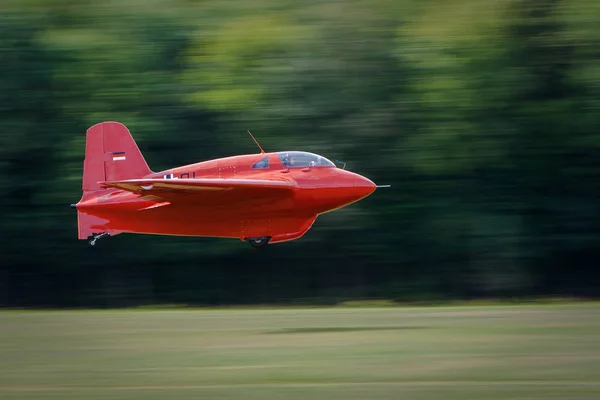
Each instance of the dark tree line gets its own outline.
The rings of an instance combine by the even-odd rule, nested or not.
[[[330,303],[346,299],[381,298],[400,300],[556,295],[593,296],[598,294],[600,250],[599,199],[600,191],[600,29],[592,1],[527,0],[479,2],[469,0],[418,2],[408,0],[273,2],[173,1],[147,6],[140,0],[109,4],[30,0],[0,4],[0,264],[0,306],[117,306],[178,303],[187,304]],[[320,217],[305,238],[258,252],[235,240],[119,235],[92,248],[77,240],[76,214],[67,206],[80,198],[85,129],[102,120],[119,120],[128,126],[153,170],[257,150],[245,131],[250,128],[266,150],[303,149],[348,162],[347,168],[392,186],[353,206]]]

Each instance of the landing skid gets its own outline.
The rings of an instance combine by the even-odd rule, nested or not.
[[[105,233],[98,234],[94,234],[88,238],[88,242],[90,246],[95,246],[97,240],[101,239],[110,235],[108,232],[103,232]]]
[[[270,241],[270,237],[261,237],[259,238],[249,238],[248,240],[251,246],[255,248],[263,248],[267,246]]]
[[[261,249],[266,247],[269,243],[271,239],[270,237],[260,237],[256,238],[249,238],[247,239],[251,246],[255,248]],[[95,246],[97,241],[100,239],[110,236],[110,232],[104,232],[99,234],[95,233],[88,237],[88,242],[90,246]]]

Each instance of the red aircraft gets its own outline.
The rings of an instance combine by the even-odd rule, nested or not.
[[[370,195],[377,187],[371,180],[341,168],[322,156],[302,151],[289,151],[266,153],[254,139],[260,150],[260,154],[241,155],[201,162],[155,173],[151,171],[127,128],[119,122],[102,122],[87,129],[82,185],[83,195],[79,203],[70,205],[78,211],[78,239],[87,239],[93,247],[99,238],[125,233],[237,238],[259,248],[271,244],[298,239],[310,229],[318,215],[346,206]]]

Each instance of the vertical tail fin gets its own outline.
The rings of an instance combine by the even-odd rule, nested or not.
[[[86,143],[82,182],[83,196],[79,203],[92,199],[100,194],[105,190],[99,184],[105,181],[109,181],[140,178],[144,177],[152,173],[128,129],[123,124],[116,122],[101,122],[89,128],[86,133]],[[78,210],[78,223],[79,239],[85,239],[94,233],[102,233],[103,220],[82,210]],[[114,234],[118,232],[110,232]]]
[[[85,156],[82,187],[84,192],[100,190],[99,182],[117,180],[140,178],[152,173],[128,129],[123,124],[116,122],[102,122],[91,127],[87,130]]]

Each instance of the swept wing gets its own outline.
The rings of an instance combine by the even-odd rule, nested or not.
[[[292,195],[296,187],[294,183],[288,180],[243,179],[207,178],[197,179],[137,179],[103,182],[101,186],[116,188],[134,193],[144,198],[158,202],[180,203],[182,202],[198,204],[207,203],[216,205],[235,202],[254,202],[258,200],[267,201]]]

